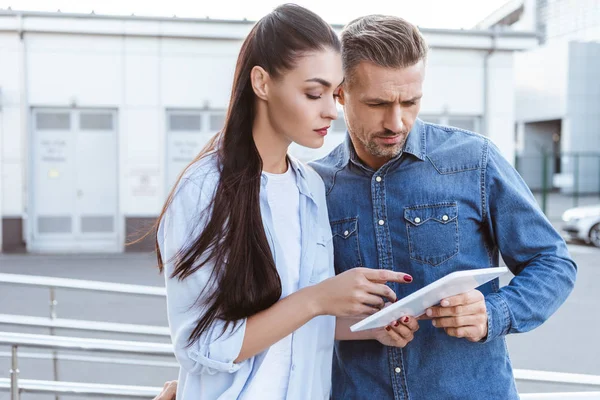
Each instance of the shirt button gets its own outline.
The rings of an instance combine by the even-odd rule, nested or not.
[[[379,176],[377,176],[376,179],[377,182],[381,182],[382,180],[383,179]]]
[[[401,368],[400,367],[396,367],[395,370],[396,373],[400,373],[401,372]]]
[[[418,217],[417,217],[414,219],[415,223],[420,223],[421,221],[422,220]]]
[[[380,220],[378,221],[379,225],[384,225],[385,221],[384,223],[384,220]]]
[[[450,218],[446,215],[444,215],[442,218],[443,221],[446,221]]]
[[[346,231],[345,230],[343,234],[345,235],[343,236],[348,236],[349,235],[349,231],[347,230]]]

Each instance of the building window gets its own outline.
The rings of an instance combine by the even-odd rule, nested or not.
[[[202,122],[201,115],[197,114],[174,114],[169,115],[169,131],[202,131]]]
[[[38,112],[36,115],[36,130],[70,130],[71,123],[70,117],[70,113],[68,112],[63,113],[59,112]]]
[[[82,112],[80,115],[80,129],[89,131],[90,130],[94,130],[113,131],[113,115],[109,113],[88,113]]]

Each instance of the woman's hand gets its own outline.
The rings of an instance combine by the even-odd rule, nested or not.
[[[353,268],[326,280],[314,286],[318,315],[333,315],[339,317],[365,316],[373,314],[383,308],[385,304],[384,298],[391,302],[396,302],[396,295],[393,290],[386,285],[387,282],[412,283],[412,277],[404,273],[389,270],[362,268]]]

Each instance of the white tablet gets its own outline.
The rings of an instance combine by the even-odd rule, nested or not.
[[[350,330],[354,332],[387,326],[394,321],[398,320],[404,316],[418,317],[425,313],[426,309],[433,306],[438,305],[440,301],[446,298],[470,291],[510,271],[507,267],[500,267],[498,268],[487,268],[454,272],[449,274],[405,297],[372,315],[351,326]]]

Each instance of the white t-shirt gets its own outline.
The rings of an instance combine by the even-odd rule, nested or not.
[[[298,290],[301,252],[301,234],[299,200],[300,196],[296,181],[296,176],[292,167],[288,166],[287,172],[280,174],[263,173],[267,176],[266,192],[273,222],[275,238],[284,252],[286,271],[279,271],[282,281],[282,294],[289,294]],[[244,400],[282,400],[286,398],[292,357],[292,335],[289,335],[269,348],[265,358],[252,381],[241,397]]]

